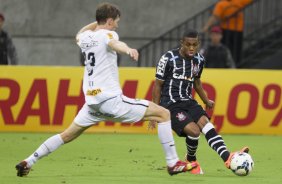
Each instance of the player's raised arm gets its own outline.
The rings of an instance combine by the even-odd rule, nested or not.
[[[127,44],[121,41],[115,40],[114,39],[112,40],[108,43],[109,47],[110,47],[114,50],[119,53],[123,53],[129,55],[133,60],[137,61],[139,56],[139,54],[137,50],[129,47]]]
[[[76,35],[76,42],[80,41],[78,40],[78,36],[79,34],[88,30],[94,31],[97,27],[98,23],[97,25],[97,21],[93,22],[87,25],[80,29],[78,33]]]
[[[81,33],[87,30],[89,30],[94,31],[97,27],[97,21],[93,22],[83,27],[77,34]]]

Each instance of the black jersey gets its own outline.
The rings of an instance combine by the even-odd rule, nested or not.
[[[193,99],[192,92],[193,84],[195,77],[200,79],[203,68],[205,61],[204,57],[201,54],[197,53],[195,55],[192,59],[186,59],[181,56],[179,52],[179,48],[168,51],[164,54],[159,61],[156,68],[156,78],[165,82],[162,87],[161,94],[160,105],[166,107],[178,101],[185,101]]]

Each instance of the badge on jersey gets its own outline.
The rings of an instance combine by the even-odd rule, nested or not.
[[[113,39],[113,34],[111,33],[107,33],[107,34],[109,38],[109,39]]]
[[[178,118],[179,121],[184,121],[186,119],[186,115],[182,112],[178,112],[180,113],[177,113],[176,118]]]
[[[196,64],[192,64],[192,72],[194,76],[197,76],[200,70],[198,65]]]

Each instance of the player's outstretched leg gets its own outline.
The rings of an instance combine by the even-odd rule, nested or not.
[[[89,127],[81,127],[77,125],[73,122],[65,131],[60,134],[55,135],[49,138],[42,144],[37,148],[35,152],[30,155],[30,156],[19,163],[15,166],[15,167],[17,171],[17,176],[27,176],[33,164],[34,164],[40,159],[48,155],[59,148],[60,146],[73,140],[79,136],[82,132],[88,128]]]
[[[27,158],[19,163],[15,166],[17,171],[17,176],[21,176],[20,177],[28,175],[29,172],[33,164],[34,164],[41,158],[48,155],[49,154],[57,149],[62,145],[64,144],[64,142],[59,133],[56,135],[55,135],[46,140],[44,143],[40,145],[36,151]]]
[[[208,121],[206,117],[202,117],[201,116],[200,121],[205,122],[207,121],[207,124],[203,123],[201,124],[205,124],[202,129],[202,133],[204,134],[207,141],[210,147],[215,150],[222,159],[224,161],[225,165],[229,170],[230,166],[230,161],[235,152],[230,153],[227,149],[227,148],[221,135],[218,134],[215,129],[212,123]],[[241,152],[247,152],[249,151],[249,147],[245,147],[241,149]]]

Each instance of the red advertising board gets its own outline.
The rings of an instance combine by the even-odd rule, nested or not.
[[[79,67],[69,67],[1,66],[0,69],[0,132],[59,132],[65,129],[73,120],[75,116],[84,103],[84,96],[81,90],[83,72],[83,68]],[[239,134],[259,134],[282,135],[282,71],[264,70],[241,70],[205,69],[202,76],[203,86],[209,97],[216,102],[214,110],[207,112],[211,115],[211,119],[218,131],[222,133]],[[155,68],[120,68],[120,82],[125,95],[132,98],[142,98],[152,100],[152,89],[155,78],[154,76]],[[116,132],[139,133],[147,133],[147,122],[140,122],[133,124],[125,124],[109,122],[101,122],[86,131],[91,132]],[[196,99],[200,102],[199,98],[195,96]]]

